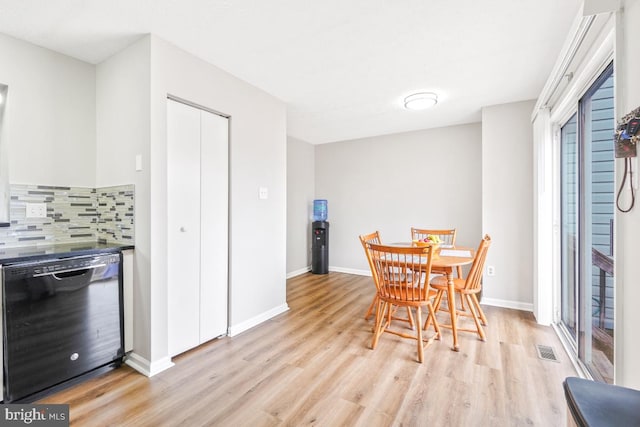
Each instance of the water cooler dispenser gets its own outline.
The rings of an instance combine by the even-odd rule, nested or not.
[[[327,274],[329,270],[329,223],[327,220],[328,215],[327,208],[327,200],[322,199],[318,199],[314,201],[312,232],[312,265],[311,272],[315,274]]]

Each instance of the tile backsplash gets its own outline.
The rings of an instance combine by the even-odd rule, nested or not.
[[[128,185],[99,188],[70,187],[10,184],[10,228],[0,228],[0,247],[17,247],[44,244],[72,243],[92,241],[134,244],[134,185]],[[26,218],[26,203],[46,203],[46,218]]]

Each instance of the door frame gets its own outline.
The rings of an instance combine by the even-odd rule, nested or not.
[[[552,325],[561,339],[567,353],[571,355],[574,366],[580,375],[585,378],[593,379],[589,369],[578,357],[579,348],[578,341],[574,342],[570,332],[561,323],[561,296],[562,262],[560,257],[562,253],[561,240],[561,145],[560,137],[562,126],[575,114],[578,120],[577,127],[579,156],[578,161],[583,162],[583,147],[580,147],[582,136],[580,101],[600,79],[609,66],[614,65],[614,88],[615,86],[615,68],[613,46],[608,54],[600,57],[586,69],[582,70],[579,82],[562,98],[557,108],[553,109],[550,118],[553,136],[552,144],[553,150],[552,180],[553,218],[554,237],[552,242],[553,248],[553,316]],[[578,202],[579,216],[578,230],[581,235],[584,231],[582,227],[584,212],[583,201],[581,196]],[[577,251],[578,260],[578,281],[582,281],[583,269],[583,262],[580,255]],[[581,164],[578,171],[579,191],[582,191],[583,173],[583,168]],[[581,314],[577,312],[576,326],[579,335]],[[579,248],[584,243],[580,237],[576,243]],[[580,310],[581,298],[578,294],[578,310]]]

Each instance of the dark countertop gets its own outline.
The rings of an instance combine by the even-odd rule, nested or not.
[[[44,245],[22,247],[6,248],[0,247],[0,264],[8,264],[54,258],[64,258],[101,253],[113,253],[125,250],[134,249],[134,245],[129,245],[114,243],[81,242],[77,243]]]

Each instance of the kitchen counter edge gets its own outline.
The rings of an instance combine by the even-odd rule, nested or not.
[[[111,243],[84,242],[86,243],[65,244],[6,248],[0,248],[0,265],[4,265],[35,261],[58,258],[65,258],[96,254],[115,253],[122,251],[135,249],[134,245],[127,244]]]

